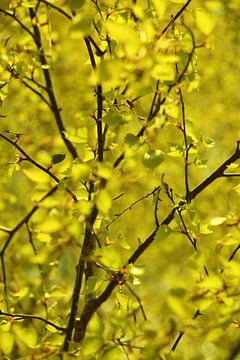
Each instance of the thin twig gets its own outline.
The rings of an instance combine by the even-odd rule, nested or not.
[[[104,148],[103,150],[104,141],[102,127],[103,106],[102,86],[99,82],[96,87],[97,103],[97,117],[96,121],[97,127],[98,150],[98,160],[103,163],[103,156]],[[96,62],[94,56],[91,45],[91,41],[89,37],[84,37],[84,39],[88,52],[92,67],[95,72],[97,67]],[[101,56],[105,55],[101,51],[100,56]]]
[[[234,257],[240,248],[240,243],[235,249],[230,256],[228,260],[230,263],[231,259],[232,261]]]
[[[24,31],[26,31],[35,41],[35,36],[33,32],[31,32],[27,26],[26,26],[19,20],[17,16],[15,16],[15,11],[11,12],[5,11],[5,10],[0,8],[0,13],[2,13],[12,18],[21,26]]]
[[[4,256],[7,249],[11,241],[18,230],[25,224],[26,224],[33,215],[39,208],[39,204],[44,201],[47,197],[51,196],[58,188],[57,184],[56,186],[55,186],[51,189],[39,200],[37,204],[33,206],[31,210],[19,221],[11,231],[9,231],[9,234],[0,252],[1,263],[3,279],[4,288],[4,292],[7,297],[7,282],[5,265]]]
[[[24,157],[23,159],[20,158],[20,160],[25,160],[29,161],[31,163],[36,167],[48,175],[58,184],[60,181],[61,180],[48,169],[42,166],[42,165],[37,162],[20,147],[17,143],[17,142],[12,140],[6,136],[4,134],[0,133],[0,137],[15,147]],[[77,202],[78,201],[76,195],[72,192],[70,188],[67,187],[66,190],[71,196],[73,198],[74,202]]]
[[[66,331],[66,328],[62,327],[61,327],[46,319],[41,317],[42,316],[24,314],[19,314],[4,312],[0,310],[0,314],[1,316],[5,316],[13,318],[13,320],[18,321],[18,320],[29,319],[33,319],[41,321],[48,325],[53,327],[57,330],[64,332]]]
[[[79,158],[78,152],[75,147],[71,141],[67,139],[66,134],[66,130],[62,118],[53,89],[52,81],[48,67],[48,65],[43,47],[42,43],[41,34],[38,27],[36,20],[36,14],[33,8],[30,8],[29,11],[30,17],[32,24],[34,35],[34,41],[39,53],[39,59],[41,64],[46,86],[46,91],[48,95],[51,105],[51,109],[55,119],[60,135],[66,147],[72,156],[73,159]]]
[[[72,16],[67,13],[59,7],[50,2],[46,0],[39,0],[39,2],[44,4],[57,11],[61,14],[65,16],[68,20],[72,20]]]
[[[190,3],[193,0],[188,0],[180,10],[173,16],[172,16],[171,20],[167,25],[162,31],[159,37],[159,38],[163,36],[169,28],[181,15]]]
[[[228,166],[230,165],[240,158],[240,147],[239,149],[240,140],[237,141],[237,146],[235,152],[221,165],[210,175],[196,187],[191,191],[190,190],[189,195],[186,201],[190,202],[204,189],[217,179],[223,176],[224,176],[224,171],[227,170]]]
[[[115,214],[115,218],[109,222],[106,226],[106,230],[108,230],[111,225],[117,220],[126,212],[131,209],[140,202],[144,200],[153,195],[155,195],[156,192],[159,192],[160,188],[160,186],[159,186],[154,189],[154,190],[138,199],[139,200],[134,201],[131,205],[128,206],[123,210],[119,213],[117,214]]]

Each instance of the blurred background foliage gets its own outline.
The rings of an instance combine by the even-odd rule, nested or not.
[[[41,203],[29,222],[16,232],[4,256],[7,279],[8,294],[4,296],[4,276],[0,278],[2,282],[1,310],[13,313],[35,314],[50,319],[62,327],[66,326],[75,276],[75,268],[81,247],[86,219],[96,199],[100,213],[94,227],[94,234],[103,247],[96,247],[93,257],[101,266],[82,292],[85,297],[101,293],[113,271],[118,271],[141,242],[145,240],[154,227],[154,196],[149,194],[164,180],[173,191],[176,200],[184,197],[184,141],[180,126],[182,119],[177,83],[168,93],[169,85],[176,80],[176,61],[181,75],[192,48],[192,35],[197,46],[180,87],[183,91],[187,123],[187,134],[194,145],[190,154],[189,179],[191,189],[206,177],[234,151],[239,137],[240,71],[240,30],[239,26],[240,6],[237,0],[193,1],[176,22],[160,37],[161,32],[184,4],[182,0],[96,1],[58,0],[50,2],[71,15],[71,8],[77,15],[71,20],[43,1],[3,1],[0,5],[0,20],[1,44],[0,53],[1,83],[1,132],[13,140],[20,134],[17,143],[34,159],[61,179],[57,191]],[[239,198],[238,177],[219,179],[201,193],[182,214],[191,235],[197,240],[197,252],[183,233],[180,219],[176,217],[173,223],[159,235],[151,246],[128,271],[128,287],[120,284],[112,296],[93,317],[80,351],[65,355],[64,359],[75,357],[86,359],[176,359],[207,360],[234,359],[231,355],[239,340],[239,255],[228,261],[239,242]],[[55,182],[50,177],[20,158],[19,150],[1,138],[0,179],[0,240],[3,245],[8,234],[4,229],[13,229]],[[62,334],[36,320],[11,321],[3,316],[0,331],[0,352],[11,359],[57,359],[63,340]],[[44,90],[28,80],[33,76],[40,84],[44,83],[41,66],[33,39],[16,21],[4,12],[16,12],[16,16],[32,31],[28,10],[39,2],[38,22],[56,96],[65,125],[67,138],[75,144],[82,161],[73,161],[64,146],[49,107],[25,85],[25,81],[44,96]],[[104,99],[103,123],[108,126],[103,165],[96,161],[97,139],[94,117],[96,113],[96,95],[94,87],[98,81],[102,83]],[[97,56],[97,71],[93,73],[83,36],[90,34],[106,55],[103,61]],[[160,92],[166,99],[159,112],[150,123],[146,123],[156,83],[160,79]],[[173,206],[162,188],[160,195],[161,200],[158,211],[159,221],[165,218]],[[154,148],[165,153],[164,162],[157,157],[158,167],[150,160],[150,166],[143,161]],[[96,197],[90,203],[84,182],[94,181]],[[113,170],[113,164],[124,150],[125,158],[117,168]],[[181,330],[184,334],[175,351],[170,351]],[[66,190],[68,186],[79,199],[76,205]],[[107,179],[106,189],[99,191],[99,178]],[[66,158],[53,164],[53,155],[66,154]],[[141,138],[136,136],[145,123],[148,127]],[[138,296],[141,300],[148,320],[144,320]],[[111,39],[110,46],[106,37],[108,33]]]

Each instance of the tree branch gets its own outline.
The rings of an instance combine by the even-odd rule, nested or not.
[[[67,139],[65,133],[66,132],[61,115],[57,102],[53,88],[52,81],[49,70],[47,67],[48,66],[42,43],[41,36],[38,26],[36,22],[36,15],[33,8],[29,9],[30,18],[31,18],[34,35],[34,41],[36,46],[38,50],[40,62],[42,66],[42,69],[46,85],[46,91],[48,95],[51,105],[51,109],[53,114],[61,137],[66,147],[72,156],[73,159],[80,158],[75,147],[72,142]]]
[[[60,181],[61,180],[48,169],[44,167],[27,154],[17,143],[17,142],[12,140],[6,136],[4,134],[0,133],[0,137],[15,147],[25,158],[19,160],[26,160],[33,164],[34,166],[42,171],[48,175],[58,184]],[[77,199],[74,193],[67,187],[66,190],[71,196],[76,203],[77,201]]]
[[[171,20],[167,25],[162,31],[159,37],[159,38],[163,36],[171,25],[178,19],[190,3],[193,0],[188,0],[180,10],[173,16],[172,16]]]
[[[204,189],[212,183],[212,182],[221,177],[224,176],[224,171],[227,170],[228,166],[233,163],[240,158],[240,140],[237,141],[237,146],[235,152],[221,165],[208,177],[194,189],[193,190],[189,192],[188,198],[186,199],[189,203]]]
[[[8,236],[0,252],[0,255],[2,267],[4,290],[5,295],[7,295],[7,285],[6,272],[4,258],[5,252],[7,249],[11,241],[15,234],[23,225],[29,221],[29,220],[38,209],[40,203],[50,196],[57,190],[58,186],[56,185],[51,189],[40,199],[36,205],[32,207],[32,208],[18,223],[12,230],[8,231]]]
[[[91,299],[86,303],[84,307],[79,321],[78,321],[74,339],[77,342],[81,342],[84,338],[88,323],[93,315],[96,311],[111,295],[116,286],[120,283],[115,276],[109,283],[106,287],[104,291],[97,298]],[[147,237],[145,241],[138,246],[138,247],[129,258],[127,262],[129,264],[134,264],[153,242],[158,230],[161,225],[169,225],[174,218],[175,211],[182,209],[181,208],[185,201],[180,201],[178,205],[173,208],[166,217],[159,225],[157,224],[151,234]],[[219,177],[221,177],[225,169],[232,163],[240,158],[240,154],[239,145],[240,141],[238,141],[236,151],[212,174],[198,186],[189,193],[189,197],[188,202],[192,201],[195,197],[207,187],[215,180]],[[183,335],[182,333],[181,338],[179,333],[179,339],[177,345]]]

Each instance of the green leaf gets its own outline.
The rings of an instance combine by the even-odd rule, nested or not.
[[[86,284],[86,285],[83,292],[87,295],[88,294],[90,294],[97,290],[97,288],[101,285],[101,281],[96,277],[94,276],[90,276],[87,281]]]
[[[107,114],[107,115],[102,118],[103,122],[108,125],[111,126],[122,124],[124,124],[123,117],[122,119],[122,114],[119,112],[114,110],[110,110]]]
[[[164,225],[160,225],[156,235],[155,237],[155,241],[159,241],[163,240],[169,236],[173,231],[168,225],[162,224]]]
[[[74,18],[70,29],[72,37],[79,36],[77,35],[87,34],[90,32],[92,25],[92,21],[93,19],[91,14],[89,13],[78,13]]]
[[[56,164],[61,162],[66,158],[66,154],[60,153],[59,154],[55,154],[53,155],[51,160],[52,164]]]
[[[71,10],[77,10],[79,9],[84,5],[85,1],[86,0],[68,0],[69,6]]]
[[[143,164],[146,168],[153,169],[160,165],[163,161],[165,156],[164,152],[158,149],[153,149],[155,150],[150,150],[144,154],[142,161]]]
[[[82,344],[82,348],[81,350],[82,356],[87,358],[89,355],[97,353],[99,351],[103,344],[103,340],[101,336],[87,336],[84,340]]]
[[[126,135],[124,139],[124,142],[131,147],[132,145],[133,147],[136,143],[137,145],[137,143],[139,139],[136,135],[130,133],[126,134]]]

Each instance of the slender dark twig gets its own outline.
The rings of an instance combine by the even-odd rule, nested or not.
[[[188,0],[180,10],[173,16],[172,16],[171,20],[167,25],[162,31],[160,35],[160,37],[162,37],[173,23],[178,19],[187,7],[191,2],[193,0]]]
[[[240,243],[235,249],[230,256],[228,260],[230,263],[231,259],[232,261],[234,257],[240,248]]]
[[[119,213],[115,215],[114,219],[111,221],[106,225],[106,229],[108,230],[110,226],[126,212],[129,210],[130,210],[136,205],[142,201],[146,199],[151,196],[155,195],[156,192],[159,192],[160,188],[160,186],[159,186],[154,189],[154,190],[138,199],[139,200],[134,201],[131,205],[128,206],[123,210]]]
[[[48,67],[48,65],[44,51],[42,43],[41,34],[38,27],[36,20],[36,14],[33,8],[29,9],[30,18],[31,18],[34,35],[34,41],[39,53],[39,59],[41,63],[44,77],[46,85],[46,91],[48,95],[51,106],[51,109],[55,119],[60,135],[66,147],[71,155],[72,155],[73,159],[80,158],[75,147],[72,142],[67,139],[65,126],[64,126],[60,110],[53,90],[53,86],[52,81]]]
[[[190,202],[204,189],[217,179],[223,176],[224,176],[224,171],[227,170],[228,166],[233,163],[240,158],[240,140],[237,141],[237,146],[235,152],[221,165],[209,176],[201,183],[191,191],[190,190],[189,195],[186,201]]]
[[[178,91],[179,93],[180,101],[182,113],[182,128],[184,140],[185,148],[184,170],[185,191],[185,197],[188,198],[189,190],[188,170],[189,166],[189,152],[190,148],[188,145],[187,132],[186,125],[185,110],[185,106],[182,91],[180,87]]]
[[[31,210],[21,219],[9,233],[7,238],[0,252],[1,263],[3,278],[4,288],[4,292],[6,296],[7,294],[7,282],[5,265],[4,256],[7,249],[12,239],[19,229],[25,224],[26,224],[33,215],[39,208],[39,204],[44,201],[47,197],[51,196],[58,188],[57,184],[56,186],[55,186],[51,189],[39,200],[37,204],[33,206]]]
[[[103,153],[104,149],[103,148],[104,144],[104,140],[102,128],[103,105],[102,85],[99,82],[96,87],[97,103],[97,117],[96,121],[97,127],[98,150],[98,159],[101,163],[103,160]],[[88,52],[92,67],[95,72],[97,67],[96,62],[94,56],[91,45],[91,41],[89,37],[84,37],[84,39]],[[104,55],[104,53],[100,53],[100,57]]]
[[[46,0],[39,0],[39,2],[44,4],[57,11],[64,16],[69,20],[72,20],[72,16],[67,13],[59,7],[50,2]]]
[[[53,327],[57,330],[64,332],[66,331],[66,328],[62,327],[59,326],[48,320],[41,317],[42,316],[24,314],[19,314],[4,312],[0,310],[0,315],[3,316],[11,317],[12,319],[16,321],[26,319],[33,319],[41,321],[48,325]]]
[[[29,30],[29,28],[22,23],[15,14],[15,11],[11,12],[9,12],[5,10],[0,8],[0,13],[6,14],[5,15],[10,17],[16,21],[22,28],[25,31],[35,40],[35,36],[34,33]]]
[[[176,348],[178,345],[184,334],[184,332],[182,331],[180,331],[179,334],[172,347],[171,350],[173,353],[176,349]]]
[[[97,208],[98,207],[94,206],[91,214],[87,220],[82,249],[76,269],[76,276],[75,283],[72,296],[72,302],[70,314],[65,337],[63,347],[63,351],[68,351],[74,328],[75,326],[75,336],[77,331],[75,324],[78,306],[83,279],[85,265],[93,249],[95,241],[94,237],[92,236],[93,226],[95,222],[98,212]]]
[[[24,157],[25,158],[20,158],[20,160],[26,160],[33,164],[34,166],[42,171],[48,175],[58,184],[60,181],[61,180],[48,169],[44,167],[40,164],[37,162],[22,149],[17,143],[17,142],[12,140],[6,136],[4,134],[0,133],[0,137],[15,147]],[[66,190],[71,196],[76,203],[77,201],[77,199],[75,194],[67,187]]]

